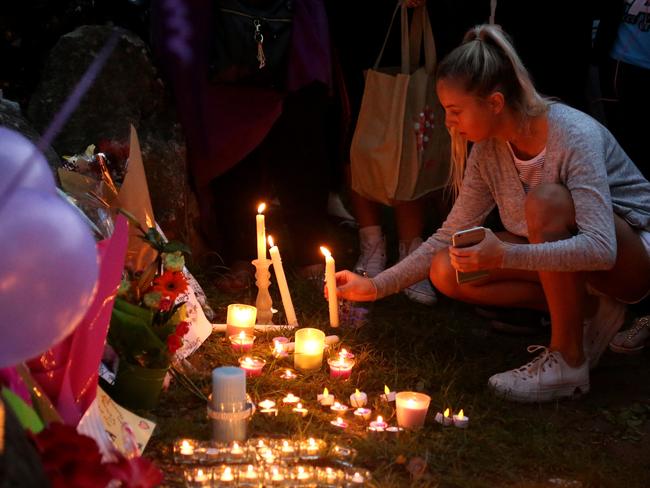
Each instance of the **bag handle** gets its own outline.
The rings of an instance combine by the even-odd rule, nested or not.
[[[437,62],[434,39],[426,5],[415,8],[410,29],[408,22],[408,11],[404,0],[401,0],[397,2],[384,40],[380,52],[373,67],[374,71],[378,69],[382,58],[396,18],[398,10],[401,10],[401,73],[408,74],[413,70],[417,69],[420,59],[420,51],[423,38],[425,49],[425,71],[430,74],[434,73]],[[414,61],[413,66],[410,61]]]
[[[425,61],[425,71],[429,74],[434,74],[437,63],[435,43],[426,4],[415,9],[411,25],[410,38],[410,68],[412,73],[419,67],[421,50],[421,46],[424,41]]]

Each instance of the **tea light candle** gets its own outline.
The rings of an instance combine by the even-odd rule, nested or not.
[[[258,474],[254,466],[249,464],[245,469],[246,470],[242,473],[245,480],[255,480],[258,478]],[[240,474],[240,478],[241,480],[241,476]]]
[[[280,378],[286,380],[293,380],[297,379],[298,375],[292,370],[290,368],[286,368],[282,370],[280,370],[279,375]]]
[[[354,485],[363,485],[366,481],[364,477],[359,472],[355,472],[353,476],[351,477],[349,481]]]
[[[252,349],[255,336],[242,331],[237,334],[233,335],[229,337],[233,351],[240,353],[248,352]]]
[[[283,454],[293,454],[295,450],[294,446],[291,444],[286,440],[285,439],[282,443],[281,449],[280,449]]]
[[[308,409],[304,408],[301,403],[297,403],[296,407],[293,408],[293,412],[303,417],[304,417],[307,415],[308,411]]]
[[[174,446],[174,457],[176,462],[181,463],[192,463],[194,458],[195,446],[194,441],[186,439],[183,439],[176,442]]]
[[[206,487],[210,486],[210,477],[209,473],[207,473],[201,468],[186,471],[185,476],[186,481],[188,486],[195,487]]]
[[[261,261],[266,259],[266,247],[265,218],[263,213],[266,207],[265,203],[261,203],[257,209],[256,222],[257,244],[257,252],[258,260]]]
[[[257,314],[257,308],[251,305],[239,304],[230,304],[227,309],[226,330],[226,336],[228,337],[243,332],[253,335]]]
[[[232,472],[232,468],[229,466],[225,466],[227,467],[224,467],[223,471],[219,477],[219,481],[222,483],[229,483],[234,482],[234,475]]]
[[[335,398],[333,394],[329,393],[328,389],[324,387],[323,393],[317,395],[317,400],[321,406],[326,407],[332,406],[335,400]]]
[[[233,442],[233,443],[230,449],[230,456],[233,458],[240,458],[244,457],[244,450],[237,442]]]
[[[276,402],[272,400],[268,399],[266,399],[258,403],[258,407],[263,410],[267,409],[271,409],[275,407],[276,406]],[[258,443],[258,447],[263,447],[265,446],[260,446]],[[262,442],[263,444],[263,441],[259,441]]]
[[[326,444],[323,440],[319,439],[310,438],[305,441],[301,441],[300,446],[300,457],[304,459],[315,459],[319,457],[319,453],[323,450]]]
[[[437,412],[435,416],[435,421],[444,426],[447,426],[452,425],[453,421],[451,416],[450,415],[450,408],[446,408],[444,412],[445,413]]]
[[[357,389],[355,389],[355,393],[351,395],[350,396],[350,404],[354,407],[364,407],[367,403],[367,394],[363,392],[361,392]]]
[[[396,397],[396,393],[395,392],[391,392],[388,386],[386,384],[384,387],[384,393],[380,397],[382,401],[387,402],[391,402],[395,401]]]
[[[344,414],[347,412],[348,408],[347,406],[336,401],[335,401],[331,407],[330,406],[331,411],[339,415]]]
[[[385,430],[388,426],[388,424],[384,421],[382,416],[377,416],[376,420],[371,422],[370,421],[369,427],[377,431],[381,431]]]
[[[273,356],[279,359],[284,358],[288,356],[288,352],[284,346],[290,342],[288,338],[284,337],[276,337],[272,339],[273,347],[273,351],[272,349]]]
[[[258,357],[252,356],[245,356],[239,359],[240,367],[245,370],[247,377],[256,377],[260,376],[263,368],[267,362],[263,359]]]
[[[296,479],[303,482],[311,479],[312,475],[311,471],[302,466],[297,466],[295,476]]]
[[[415,392],[399,392],[396,396],[397,421],[399,426],[408,429],[418,429],[423,427],[430,401],[430,397],[424,394]]]
[[[299,370],[312,370],[319,369],[322,364],[323,351],[325,344],[324,340],[325,336],[324,332],[318,329],[312,328],[303,328],[296,331],[295,338],[294,367]]]
[[[453,415],[453,422],[454,426],[461,428],[467,428],[468,426],[469,418],[464,415],[463,409],[461,409],[458,414]]]
[[[274,243],[272,238],[269,234],[268,239],[270,247],[269,251],[273,265],[274,270],[284,309],[288,325],[294,325],[298,323],[288,286],[283,267],[278,247]]]
[[[327,467],[323,470],[319,470],[319,480],[323,482],[327,485],[339,486],[339,482],[342,476],[342,472],[339,470],[335,470],[330,467]]]
[[[339,356],[335,358],[329,358],[328,363],[330,370],[330,378],[335,379],[346,380],[350,378],[352,369],[355,363],[354,359],[349,359]]]
[[[385,431],[392,434],[398,434],[404,430],[404,429],[398,426],[390,426],[386,428]]]
[[[283,399],[283,403],[286,404],[296,404],[300,401],[300,397],[296,396],[291,393],[288,393]]]
[[[336,427],[343,429],[347,428],[348,427],[348,423],[344,421],[341,417],[337,417],[336,419],[331,421],[330,423]]]
[[[325,263],[326,267],[325,272],[326,287],[328,292],[328,301],[329,307],[330,325],[333,327],[339,327],[338,304],[335,270],[335,262],[329,250],[321,245],[320,249],[325,258]]]
[[[371,415],[371,409],[367,408],[358,408],[352,413],[356,416],[365,420],[369,420]]]
[[[276,466],[275,466],[271,468],[270,479],[270,481],[274,483],[278,483],[284,481],[285,477],[282,471]]]

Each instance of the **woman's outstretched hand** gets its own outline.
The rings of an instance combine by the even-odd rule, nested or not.
[[[377,295],[377,291],[375,286],[370,279],[359,275],[347,270],[336,272],[337,297],[353,301],[374,301]],[[324,294],[327,299],[327,290],[325,286]]]
[[[450,261],[453,267],[457,270],[463,272],[470,272],[501,268],[504,257],[506,244],[497,237],[490,229],[486,229],[485,234],[485,238],[477,244],[469,247],[460,248],[449,246]]]

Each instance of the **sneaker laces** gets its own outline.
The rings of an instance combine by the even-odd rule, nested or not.
[[[552,364],[559,364],[558,360],[555,355],[555,351],[551,351],[548,347],[540,345],[531,345],[527,347],[527,352],[532,354],[538,351],[543,351],[527,364],[515,370],[513,372],[524,379],[536,377],[538,380],[542,373],[546,371],[547,363],[549,368],[550,368]]]
[[[359,271],[361,275],[368,277],[367,270],[369,262],[373,259],[375,255],[378,251],[381,252],[380,248],[384,246],[384,239],[383,235],[380,239],[376,240],[374,244],[369,244],[365,243],[362,246],[361,254],[357,263],[355,267],[355,271]]]

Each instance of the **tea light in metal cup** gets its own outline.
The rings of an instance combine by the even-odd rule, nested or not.
[[[256,377],[260,376],[265,365],[266,361],[260,357],[254,356],[244,356],[239,359],[239,363],[241,368],[245,370],[247,378]]]
[[[356,408],[363,407],[367,404],[367,395],[365,392],[361,392],[357,389],[356,389],[354,394],[350,395],[350,402],[351,406]]]
[[[229,336],[229,339],[231,343],[231,347],[234,352],[240,353],[244,353],[249,352],[252,348],[255,340],[255,336],[242,331],[237,334]]]
[[[287,477],[287,473],[285,467],[274,465],[267,468],[264,472],[264,486],[285,486],[285,481]]]
[[[290,439],[281,439],[276,441],[274,445],[274,453],[277,459],[281,460],[282,462],[289,463],[294,462],[298,460],[299,450],[294,441]]]
[[[255,466],[251,464],[239,466],[238,473],[238,487],[247,488],[256,488],[260,486],[260,474]]]
[[[369,420],[372,412],[371,409],[367,408],[360,407],[360,408],[355,409],[353,413],[355,417],[360,418],[364,420]]]
[[[376,420],[371,422],[370,421],[369,427],[377,431],[384,431],[388,426],[388,424],[384,421],[382,416],[377,416]]]
[[[233,442],[230,446],[225,449],[226,457],[229,463],[243,463],[250,462],[252,454],[246,445],[241,445],[237,442]]]
[[[276,402],[268,399],[258,403],[259,410],[258,411],[262,414],[270,416],[277,416],[278,410],[276,407]]]
[[[330,408],[332,412],[338,415],[343,415],[347,412],[349,408],[345,405],[335,401],[333,405]]]
[[[300,397],[296,396],[291,393],[288,393],[283,399],[283,404],[288,405],[296,404],[301,401]]]
[[[301,416],[301,417],[305,417],[308,413],[308,409],[303,407],[301,403],[299,401],[294,408],[291,410],[295,413]]]
[[[452,425],[453,421],[452,417],[450,415],[450,408],[446,408],[444,412],[445,413],[437,412],[435,416],[435,421],[440,424],[444,426],[447,426]]]
[[[329,393],[328,389],[324,387],[323,393],[317,395],[317,400],[322,407],[330,407],[334,404],[335,398],[333,394]]]
[[[210,487],[212,482],[212,474],[210,469],[200,468],[194,468],[190,469],[186,469],[184,472],[184,477],[186,486],[194,488],[203,487]]]
[[[278,376],[282,379],[292,381],[290,380],[295,380],[298,378],[298,374],[293,370],[289,368],[282,368],[284,369],[278,371]]]
[[[345,477],[345,473],[341,469],[337,469],[330,467],[320,468],[316,468],[317,470],[316,474],[319,487],[332,488],[341,486],[343,481]]]
[[[291,468],[291,479],[296,483],[298,483],[293,486],[302,486],[304,482],[305,486],[312,486],[311,483],[315,477],[314,469],[310,466],[306,466],[298,465]],[[310,483],[309,485],[306,483]]]
[[[330,421],[330,423],[334,426],[339,428],[344,429],[348,427],[348,423],[344,421],[341,417],[338,417],[334,420]]]
[[[464,415],[463,409],[461,409],[458,414],[454,414],[453,417],[453,425],[459,428],[466,428],[468,427],[469,419],[468,417]]]
[[[182,439],[175,442],[173,450],[173,455],[175,463],[193,463],[195,460],[195,454],[196,444],[194,440],[188,439]]]
[[[214,477],[215,485],[221,487],[226,486],[230,486],[234,487],[236,484],[235,474],[231,466],[224,465],[214,469]]]

